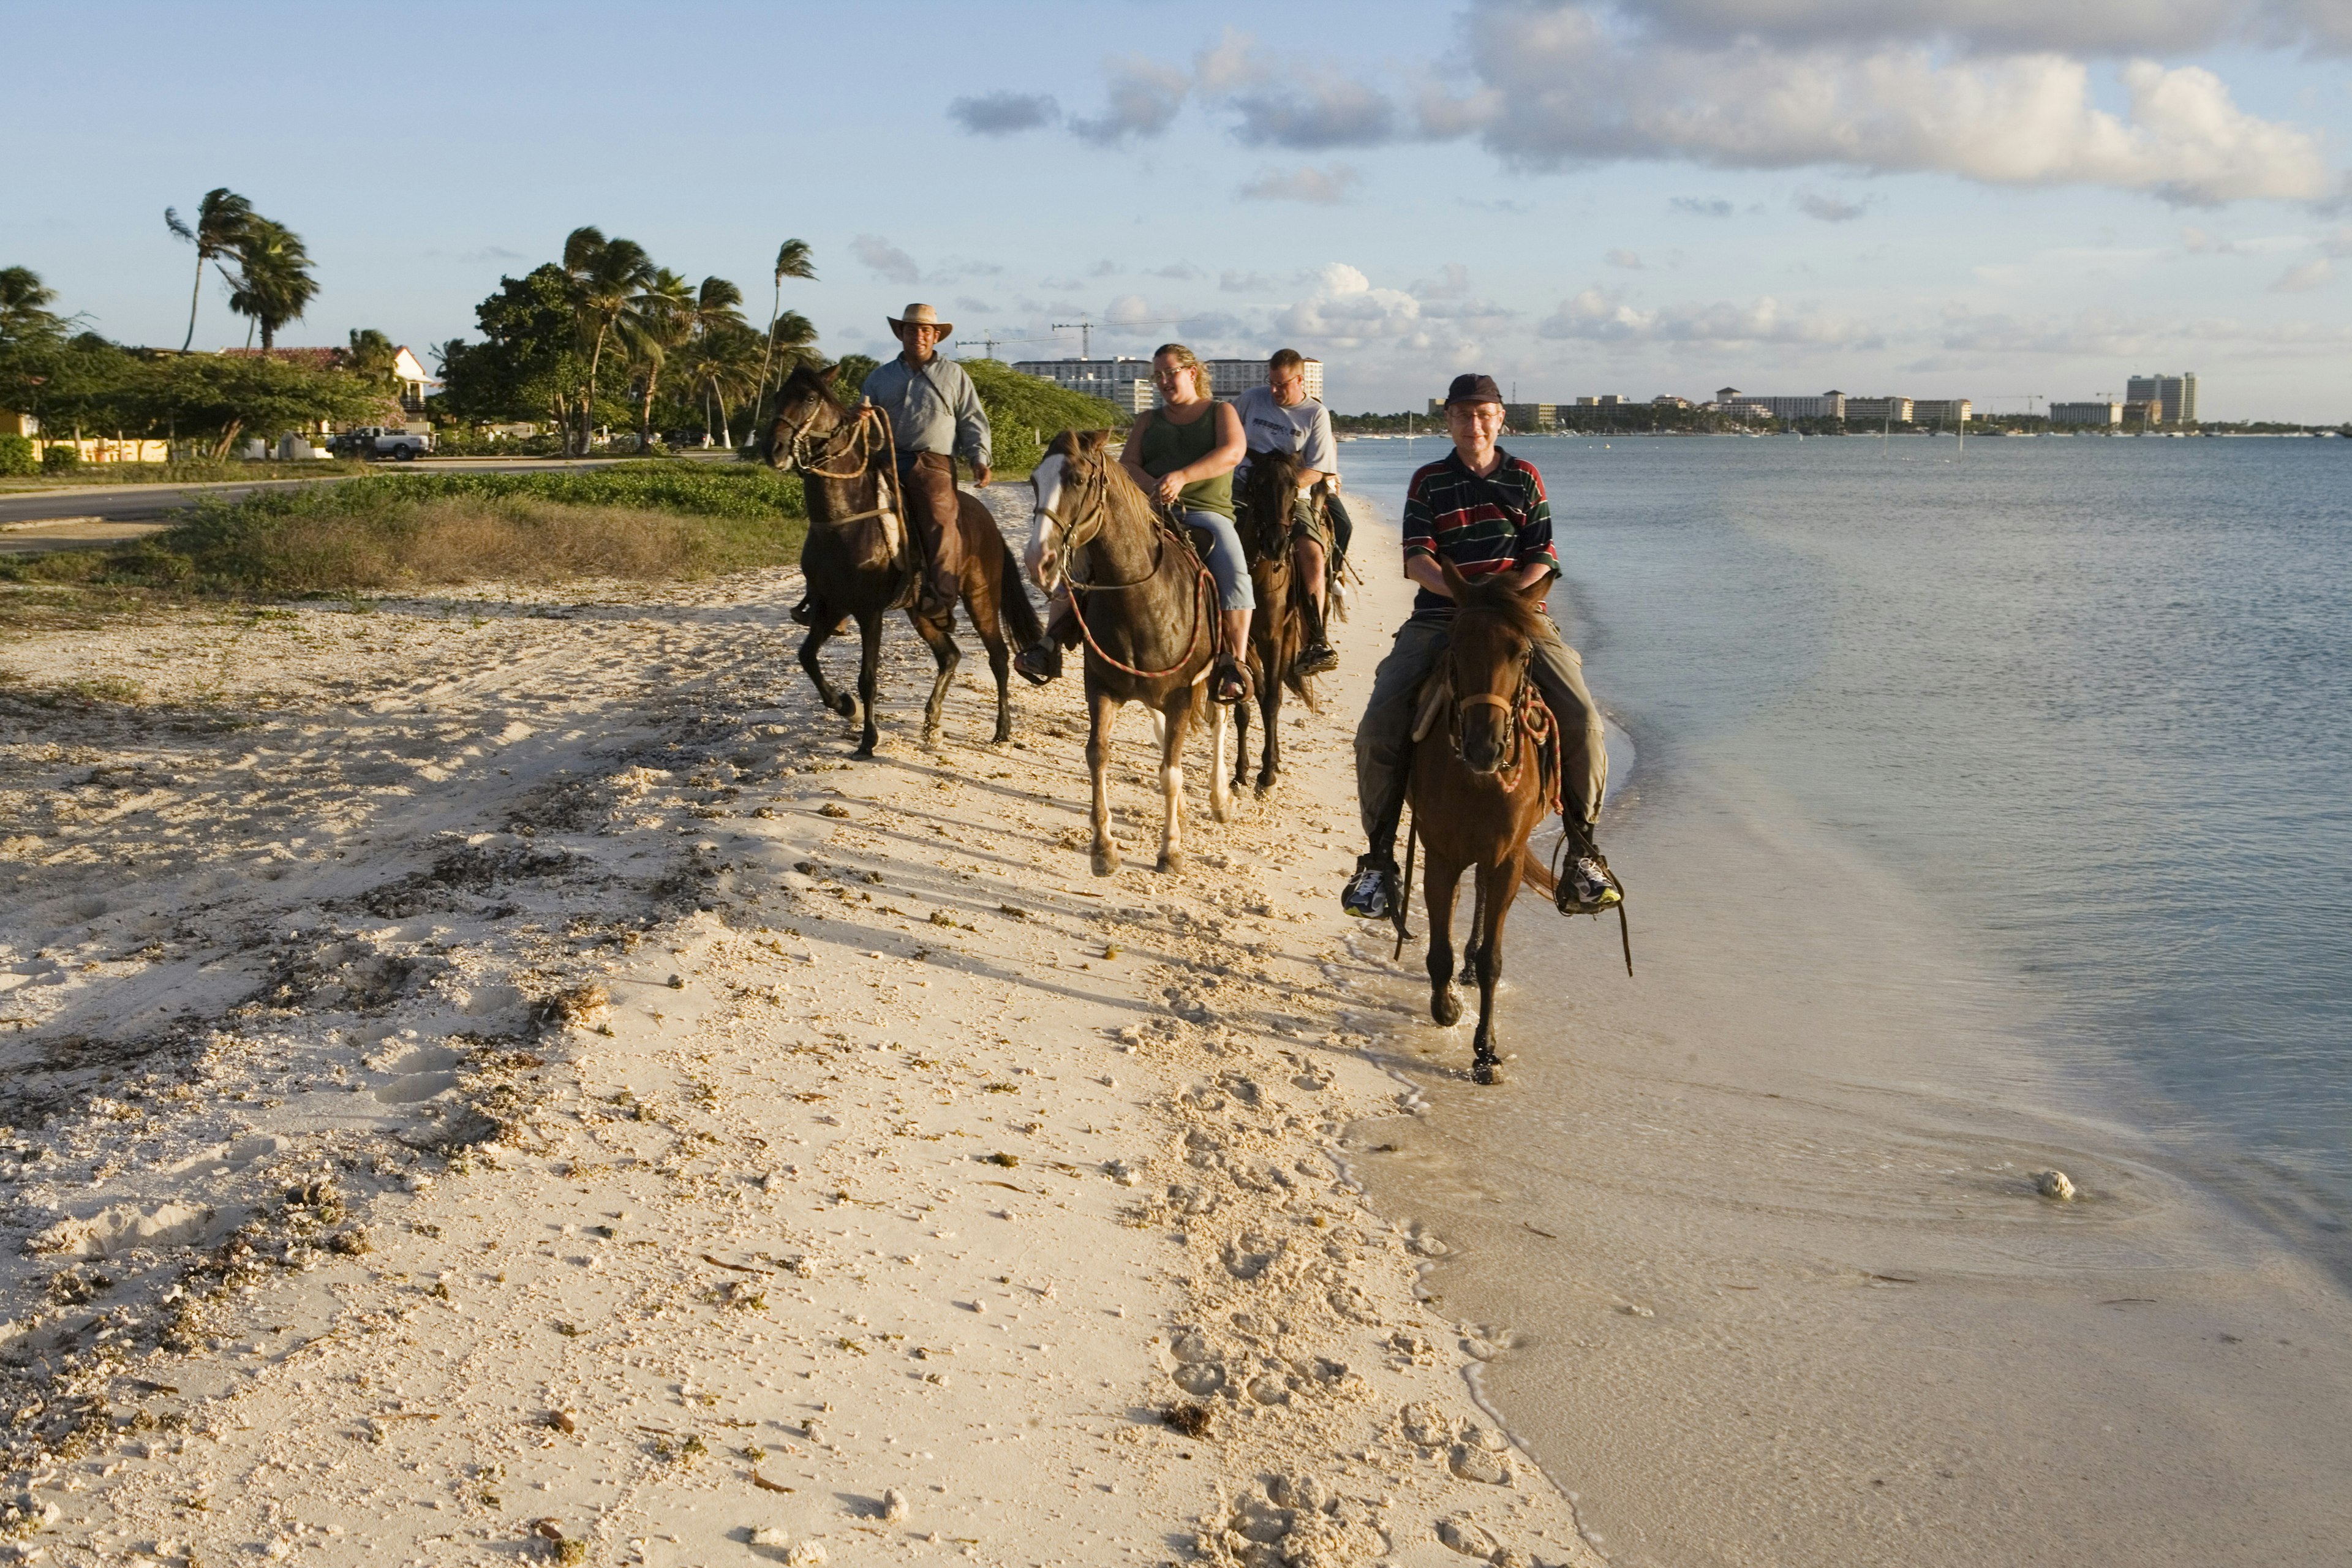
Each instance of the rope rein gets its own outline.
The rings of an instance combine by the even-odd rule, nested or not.
[[[1087,593],[1128,591],[1155,581],[1167,563],[1169,543],[1172,541],[1189,552],[1192,547],[1155,514],[1156,532],[1152,566],[1143,576],[1126,583],[1087,582],[1076,576],[1076,556],[1099,537],[1102,525],[1099,521],[1083,539],[1072,541],[1073,529],[1057,514],[1048,510],[1046,513],[1064,535],[1056,552],[1059,574],[1071,589],[1068,602],[1087,647],[1109,666],[1139,679],[1155,679],[1177,673],[1194,659],[1209,625],[1205,607],[1214,582],[1205,564],[1196,560],[1192,584],[1192,635],[1185,650],[1175,663],[1158,671],[1141,668],[1117,658],[1102,647],[1085,618],[1081,602]],[[1096,511],[1107,514],[1109,505],[1108,477],[1090,468],[1086,476],[1098,481]]]

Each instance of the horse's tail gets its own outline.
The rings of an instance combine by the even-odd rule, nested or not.
[[[1545,897],[1556,896],[1558,878],[1528,844],[1522,842],[1517,852],[1519,859],[1522,880],[1532,885]]]
[[[1016,647],[1025,648],[1041,640],[1044,631],[1040,617],[1029,596],[1024,575],[1009,545],[999,541],[1002,558],[999,595],[1001,616]]]

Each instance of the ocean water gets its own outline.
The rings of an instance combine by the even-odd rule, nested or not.
[[[1685,777],[1747,778],[1817,838],[1907,889],[2016,994],[2008,1008],[2042,1092],[2142,1134],[2173,1170],[2222,1195],[2344,1279],[2352,1279],[2352,443],[2337,439],[1611,439],[1552,437],[1507,443],[1545,471],[1568,587],[1553,606],[1584,650],[1596,694],[1635,739],[1644,809],[1668,809]],[[1444,449],[1425,440],[1346,443],[1347,483],[1392,513],[1411,468]],[[1847,896],[1842,863],[1794,850],[1744,891],[1797,906]],[[1551,940],[1520,916],[1519,943]]]

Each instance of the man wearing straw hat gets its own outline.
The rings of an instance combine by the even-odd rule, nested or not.
[[[971,463],[974,483],[984,487],[991,479],[992,435],[988,417],[971,380],[960,365],[936,355],[935,347],[954,331],[929,303],[914,303],[887,323],[902,346],[900,356],[877,366],[862,382],[862,395],[889,416],[899,477],[908,515],[925,552],[926,563],[917,612],[929,618],[948,618],[961,596],[961,546],[954,458],[961,454]]]

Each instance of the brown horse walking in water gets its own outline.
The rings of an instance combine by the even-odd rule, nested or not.
[[[868,405],[849,410],[833,395],[827,372],[803,365],[796,368],[782,388],[770,450],[771,466],[802,472],[810,520],[800,562],[808,591],[809,629],[798,657],[826,707],[844,717],[865,714],[857,757],[872,757],[878,739],[876,714],[881,629],[887,611],[902,607],[935,658],[936,676],[925,710],[923,738],[933,742],[939,735],[943,700],[961,655],[952,637],[952,612],[934,620],[916,614],[910,605],[919,583],[921,542],[912,537],[895,467],[887,416]],[[1040,622],[992,515],[977,497],[959,491],[959,524],[962,541],[962,602],[985,647],[998,693],[994,743],[1011,737],[1008,633],[1024,647],[1041,635]],[[816,657],[844,616],[855,617],[862,636],[856,697],[828,683]]]
[[[1416,838],[1428,853],[1424,884],[1432,1017],[1449,1026],[1461,1018],[1451,926],[1460,877],[1465,868],[1475,870],[1474,912],[1465,959],[1479,987],[1479,1016],[1474,1040],[1475,1080],[1483,1085],[1497,1081],[1494,995],[1502,973],[1501,942],[1506,917],[1524,879],[1549,895],[1556,879],[1528,848],[1528,837],[1557,797],[1559,772],[1551,716],[1527,671],[1534,641],[1546,633],[1540,606],[1549,580],[1518,590],[1499,583],[1475,584],[1440,561],[1456,605],[1445,656],[1422,694],[1408,787]],[[1408,887],[1394,915],[1402,948]]]
[[[1289,674],[1306,639],[1306,618],[1297,596],[1304,593],[1294,564],[1291,523],[1298,461],[1294,453],[1261,452],[1251,455],[1248,473],[1236,494],[1238,528],[1252,575],[1256,606],[1252,618],[1249,662],[1264,731],[1255,789],[1262,795],[1271,788],[1280,772],[1279,712],[1286,686],[1314,711],[1321,711],[1310,681]],[[1236,732],[1234,785],[1243,784],[1247,770],[1248,707],[1244,702],[1234,704]]]
[[[1066,581],[1085,647],[1085,691],[1091,721],[1086,753],[1092,779],[1092,868],[1097,875],[1110,876],[1121,863],[1108,828],[1107,773],[1113,719],[1127,702],[1141,703],[1151,714],[1160,746],[1164,814],[1158,869],[1181,871],[1182,752],[1193,718],[1204,705],[1212,710],[1211,811],[1220,822],[1229,815],[1229,798],[1223,769],[1224,709],[1208,700],[1205,685],[1215,655],[1219,611],[1214,585],[1192,547],[1154,514],[1149,499],[1109,455],[1110,431],[1058,434],[1032,476],[1036,514],[1027,561],[1033,576],[1048,590]]]

